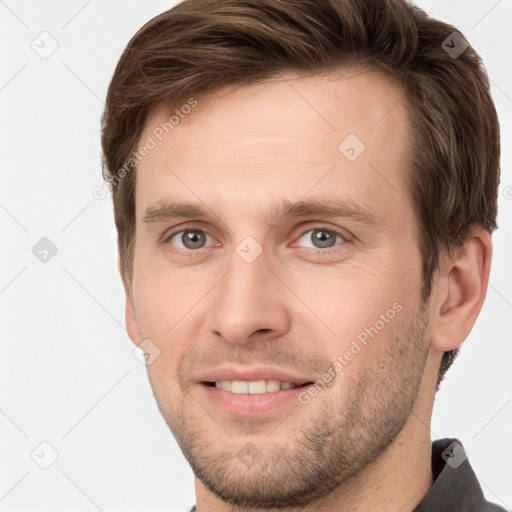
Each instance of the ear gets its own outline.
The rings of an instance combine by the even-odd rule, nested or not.
[[[454,259],[447,254],[443,254],[440,261],[440,268],[433,299],[432,324],[432,338],[431,345],[436,349],[442,352],[452,350],[461,345],[468,336],[474,325],[481,309],[486,295],[492,255],[492,242],[490,234],[483,228],[474,228],[471,238],[462,246],[456,250],[456,255]]]
[[[125,273],[121,263],[120,253],[118,250],[118,269],[122,280],[125,293],[125,316],[126,328],[129,336],[133,343],[138,346],[142,340],[136,316],[133,298],[132,284],[127,281]]]

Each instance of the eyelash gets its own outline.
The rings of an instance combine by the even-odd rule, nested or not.
[[[302,232],[297,238],[297,240],[303,237],[307,233],[311,231],[325,231],[329,233],[340,237],[343,241],[343,242],[332,247],[323,249],[317,248],[304,248],[317,253],[330,254],[331,252],[339,250],[339,245],[344,245],[352,239],[341,232],[324,225],[318,225],[310,227]],[[196,226],[185,226],[169,234],[164,236],[163,243],[171,247],[170,240],[178,234],[189,231],[198,231],[204,233],[214,239],[212,235],[203,229]],[[192,256],[203,248],[192,250],[186,250],[171,248],[172,252],[187,256]]]

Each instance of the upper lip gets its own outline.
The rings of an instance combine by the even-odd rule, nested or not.
[[[245,367],[230,365],[225,365],[202,372],[197,380],[200,382],[214,382],[223,380],[227,381],[240,380],[238,381],[276,380],[282,382],[290,382],[298,386],[314,381],[308,377],[301,376],[291,370],[287,370],[279,368],[264,366],[255,366]]]

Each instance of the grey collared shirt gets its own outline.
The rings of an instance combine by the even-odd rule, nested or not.
[[[433,485],[413,512],[511,512],[499,506],[486,501],[479,483],[470,465],[462,445],[457,439],[446,438],[437,440],[432,443],[432,468],[434,481]],[[198,512],[194,505],[188,512]]]
[[[479,483],[459,440],[446,438],[434,441],[432,445],[432,467],[434,484],[413,512],[508,512],[504,508],[486,501]]]

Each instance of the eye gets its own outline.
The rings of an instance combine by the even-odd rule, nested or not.
[[[212,239],[212,237],[202,230],[196,229],[183,229],[173,233],[166,238],[166,241],[184,251],[191,250],[200,249],[204,247],[208,238]]]
[[[303,247],[305,243],[309,243],[314,244],[308,248],[319,249],[329,249],[335,246],[337,239],[341,239],[343,243],[347,241],[345,236],[338,232],[329,228],[322,226],[318,226],[304,232],[298,240]]]
[[[348,241],[348,237],[340,232],[324,226],[316,226],[303,232],[297,241],[299,246],[312,249],[322,249],[322,252],[328,252],[337,245],[342,245]],[[166,236],[164,242],[172,246],[176,252],[189,253],[205,248],[210,243],[214,241],[213,237],[201,229],[190,227],[192,228],[183,228]]]

